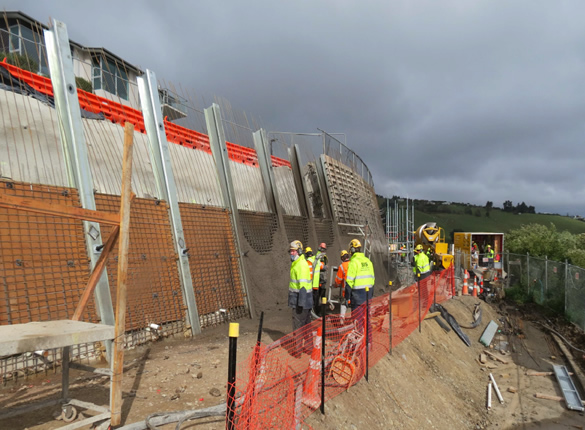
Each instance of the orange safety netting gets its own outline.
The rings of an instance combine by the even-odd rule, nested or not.
[[[323,320],[320,318],[268,345],[258,344],[252,354],[242,363],[238,364],[234,406],[228,416],[233,417],[227,428],[240,429],[298,428],[310,414],[320,407],[322,384],[322,345],[324,345],[324,395],[325,401],[334,397],[358,382],[366,374],[366,367],[371,367],[390,351],[390,339],[395,347],[418,327],[433,303],[440,303],[452,298],[455,292],[453,266],[408,287],[392,293],[376,297],[352,312],[348,311],[345,316],[331,314],[325,316],[325,337],[323,342],[322,329]],[[367,342],[370,346],[367,353]],[[392,317],[390,322],[390,308]]]
[[[146,133],[142,114],[139,110],[77,88],[80,107],[85,110],[97,114],[102,114],[108,121],[124,126],[125,122],[133,123],[136,132]],[[212,154],[208,136],[204,134],[176,124],[165,119],[164,123],[166,136],[168,141],[182,146],[203,151]],[[50,97],[54,97],[51,79],[17,67],[8,63],[5,58],[0,64],[4,68],[9,72],[11,76],[41,93]],[[258,158],[255,150],[229,142],[226,143],[229,158],[234,161],[243,164],[254,166],[258,166]],[[286,166],[290,167],[290,162],[279,157],[271,156],[272,166],[277,167]]]

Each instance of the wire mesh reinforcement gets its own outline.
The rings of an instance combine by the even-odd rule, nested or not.
[[[417,328],[433,303],[442,303],[454,295],[454,268],[440,272],[435,272],[425,280],[393,293],[391,301],[388,294],[381,295],[345,315],[326,315],[324,337],[320,318],[269,345],[258,344],[248,358],[238,366],[238,376],[236,381],[234,418],[232,424],[235,429],[297,428],[321,403],[321,389],[324,387],[325,400],[331,399],[357,383],[365,374],[367,365],[372,366],[390,351],[390,340],[395,347]],[[390,303],[392,307],[392,329],[390,338]],[[321,363],[321,348],[324,348],[324,370]],[[322,372],[324,372],[324,386],[321,381]]]
[[[237,251],[228,209],[183,203],[179,203],[186,243],[196,245],[188,250],[189,255],[191,274],[201,326],[203,327],[233,320],[247,315],[241,277],[238,264]]]

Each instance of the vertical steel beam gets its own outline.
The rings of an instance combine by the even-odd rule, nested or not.
[[[143,116],[149,144],[149,153],[159,197],[167,202],[175,247],[178,257],[177,262],[184,302],[187,306],[187,318],[193,334],[199,334],[201,329],[195,297],[188,256],[188,249],[186,245],[179,207],[177,191],[171,163],[169,148],[166,137],[156,77],[153,71],[147,70],[144,76],[137,78]]]
[[[73,69],[73,64],[66,25],[60,21],[52,20],[52,30],[44,30],[44,34],[58,120],[60,133],[66,161],[70,186],[78,190],[81,204],[83,208],[92,210],[96,209],[93,191],[93,182],[86,143],[84,137],[80,108]],[[114,325],[115,321],[111,296],[106,269],[105,268],[95,290],[95,297],[100,318],[103,324]],[[94,251],[102,242],[99,223],[83,221],[85,235],[86,249],[93,269],[99,257],[99,253]],[[107,356],[111,358],[111,341],[106,341]]]
[[[309,202],[308,195],[303,177],[302,170],[300,152],[298,145],[294,144],[291,148],[288,148],[289,158],[291,164],[295,185],[295,187],[299,201],[299,205],[303,214],[307,217],[309,221],[310,231],[312,235],[312,240],[318,241],[315,226],[313,220],[314,216]]]
[[[213,103],[211,107],[205,109],[204,111],[210,144],[218,175],[220,186],[224,200],[224,205],[229,209],[234,232],[234,237],[238,255],[239,268],[250,316],[254,315],[254,310],[245,275],[242,257],[242,250],[240,240],[240,230],[239,215],[231,173],[229,166],[229,159],[224,131],[220,109],[218,104]]]
[[[284,226],[283,217],[283,210],[280,204],[271,158],[267,150],[267,139],[266,132],[263,128],[253,133],[253,138],[258,160],[260,170],[264,186],[265,193],[268,205],[271,211],[277,215],[278,221],[280,227]]]
[[[322,154],[319,159],[315,164],[320,192],[323,204],[325,208],[326,215],[325,216],[326,218],[333,219],[333,217],[330,193],[327,184],[325,170],[325,154]]]

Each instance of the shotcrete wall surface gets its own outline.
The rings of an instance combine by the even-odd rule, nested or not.
[[[265,181],[256,162],[245,163],[230,159],[229,166],[238,211],[239,229],[234,228],[232,215],[219,186],[218,171],[211,152],[181,146],[169,141],[169,148],[198,313],[202,328],[248,316],[251,304],[257,314],[264,310],[286,310],[290,262],[287,244],[297,239],[316,250],[320,242],[327,243],[330,266],[338,264],[340,252],[355,237],[365,240],[376,271],[376,293],[384,291],[388,282],[386,246],[373,188],[348,166],[325,154],[308,166],[300,166],[305,189],[297,193],[292,166],[272,165],[277,212],[272,212],[264,190]],[[81,221],[0,207],[0,324],[13,324],[31,321],[70,318],[91,271],[86,251]],[[132,204],[131,218],[127,329],[143,333],[150,324],[162,324],[171,334],[185,331],[185,307],[167,203],[158,196],[146,134],[135,130],[132,187],[137,196]],[[0,194],[80,207],[75,189],[71,189],[55,109],[35,98],[5,89],[0,91],[0,109],[5,119],[0,128]],[[97,209],[109,212],[118,212],[122,165],[123,129],[120,124],[100,119],[82,119]],[[107,269],[111,295],[115,298],[117,255],[116,248],[109,257]],[[83,320],[99,322],[100,317],[92,302],[85,312]],[[112,229],[102,225],[101,234],[105,243]],[[319,167],[314,162],[321,163],[326,181],[317,179]],[[128,341],[139,343],[148,339],[150,335],[140,335]],[[309,189],[311,202],[299,201]],[[302,208],[309,208],[311,213],[303,214]]]

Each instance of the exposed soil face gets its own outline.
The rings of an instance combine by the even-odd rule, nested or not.
[[[536,393],[562,397],[562,393],[554,376],[528,376],[527,372],[552,372],[552,364],[569,364],[557,344],[541,323],[553,327],[577,348],[584,350],[583,334],[555,321],[549,321],[530,307],[520,309],[505,304],[491,305],[481,302],[482,322],[476,329],[463,329],[473,344],[468,348],[453,331],[447,333],[432,319],[424,320],[422,326],[370,369],[368,383],[364,378],[347,391],[326,403],[324,416],[318,411],[309,417],[307,424],[316,429],[362,429],[385,428],[416,429],[556,429],[585,428],[583,413],[568,410],[563,401],[535,398]],[[169,338],[125,353],[126,363],[133,365],[124,375],[123,423],[127,424],[144,420],[146,416],[158,412],[200,409],[225,402],[228,350],[228,327],[223,325],[205,330],[203,334],[193,339]],[[5,408],[59,395],[61,374],[48,373],[16,383],[10,382],[0,390],[0,408]],[[104,405],[108,403],[109,385],[107,378],[88,378],[88,374],[72,371],[71,397]],[[0,423],[0,428],[45,430],[58,428],[65,423],[51,419],[56,407],[38,410]],[[264,343],[276,340],[291,330],[290,311],[285,308],[265,313],[263,336]],[[257,338],[257,320],[240,320],[240,336],[238,340],[238,360],[244,360],[252,350]],[[461,325],[469,325],[476,299],[467,296],[455,298],[443,304]],[[207,418],[183,424],[183,428],[224,429],[225,421],[221,418]],[[502,332],[495,334],[491,349],[486,348],[478,341],[488,323],[493,320],[499,324]],[[493,392],[491,411],[486,410],[486,393],[490,372],[494,376],[504,400],[502,405]],[[507,363],[486,356],[485,364],[480,361],[480,355],[485,349]],[[572,349],[574,359],[583,365],[583,354]],[[175,428],[175,424],[168,424],[163,429]],[[573,375],[573,383],[578,384],[578,377]],[[499,352],[499,347],[509,352]]]

